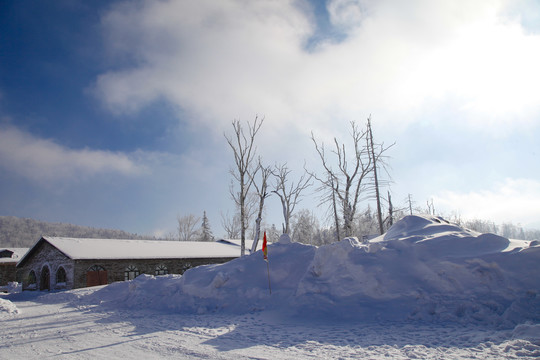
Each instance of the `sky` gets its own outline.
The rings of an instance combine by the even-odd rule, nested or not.
[[[437,213],[519,224],[528,228],[540,228],[540,19],[540,4],[537,0],[443,1],[414,0],[406,2],[397,0],[189,1],[97,1],[60,0],[49,3],[0,0],[0,214],[114,229],[155,236],[176,232],[176,216],[207,214],[215,236],[222,236],[221,219],[235,212],[229,191],[234,157],[223,135],[231,135],[234,119],[247,126],[257,116],[265,119],[256,140],[257,153],[266,164],[288,164],[292,181],[302,175],[304,167],[318,173],[321,167],[310,136],[330,145],[334,137],[345,143],[349,137],[351,120],[363,126],[370,115],[376,142],[395,145],[388,151],[390,186],[394,207],[405,207],[409,194],[419,208],[432,201]],[[267,198],[266,221],[280,226],[282,221],[279,198]],[[323,212],[314,184],[297,207]]]

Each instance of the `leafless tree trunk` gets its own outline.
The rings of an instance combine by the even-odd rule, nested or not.
[[[389,218],[388,227],[390,227],[393,225],[394,217],[393,208],[390,191],[388,191],[388,198],[389,208],[388,206],[389,212]]]
[[[180,216],[177,217],[178,223],[178,235],[180,241],[195,241],[194,237],[196,236],[198,232],[196,228],[200,220],[200,216],[199,218],[192,214],[188,214],[190,215],[180,217]]]
[[[293,181],[288,185],[289,180],[288,177],[291,171],[287,168],[286,164],[277,166],[276,167],[273,173],[276,179],[274,190],[272,192],[278,195],[281,201],[284,220],[284,226],[283,233],[290,234],[290,220],[295,207],[300,201],[300,196],[303,190],[312,185],[310,182],[311,176],[305,173],[302,175],[297,183]]]
[[[434,216],[435,214],[435,210],[433,202],[433,199],[426,201],[427,207],[427,213]]]
[[[256,192],[259,202],[258,213],[257,213],[255,234],[254,235],[254,239],[251,250],[252,253],[256,251],[258,242],[260,236],[262,216],[264,208],[264,204],[265,200],[269,195],[267,191],[268,185],[268,180],[271,174],[271,167],[265,167],[261,164],[261,160],[259,158],[259,164],[256,172],[260,173],[261,177],[261,181],[260,186],[255,179],[252,179]]]
[[[231,193],[232,197],[240,211],[240,219],[241,225],[240,229],[241,243],[241,256],[245,256],[245,233],[247,228],[246,213],[246,200],[253,181],[249,174],[252,171],[253,161],[256,152],[256,148],[254,143],[255,137],[261,126],[264,119],[260,119],[256,117],[252,124],[248,123],[248,131],[247,136],[239,120],[234,120],[232,124],[234,132],[234,137],[225,135],[226,139],[234,154],[235,163],[236,167],[230,171],[232,175],[237,182],[239,187],[238,193],[231,189]]]
[[[366,187],[365,180],[372,169],[372,162],[369,153],[369,140],[367,137],[367,131],[361,131],[355,122],[351,122],[352,133],[351,134],[354,148],[354,152],[351,158],[352,165],[350,168],[345,145],[339,143],[335,137],[334,142],[335,147],[332,152],[336,156],[337,166],[337,171],[332,168],[326,156],[324,145],[319,145],[315,139],[313,133],[311,137],[322,163],[325,173],[325,177],[320,177],[312,173],[310,174],[320,182],[323,187],[330,189],[332,202],[339,201],[341,211],[343,216],[344,236],[352,236],[353,228],[353,222],[361,194],[365,193]],[[339,222],[337,218],[337,209],[334,211],[336,219],[336,229],[339,235]]]
[[[373,163],[373,169],[374,179],[375,193],[377,208],[377,215],[379,226],[379,233],[382,235],[384,232],[383,224],[381,203],[380,199],[379,186],[377,172],[377,159],[375,156],[375,152],[373,140],[373,135],[371,125],[371,118],[369,117],[367,121],[367,129],[369,138],[370,148],[369,148],[371,159]]]
[[[375,144],[373,137],[373,133],[371,123],[371,115],[367,121],[367,129],[369,140],[369,154],[371,158],[373,170],[373,183],[375,192],[375,196],[377,207],[377,216],[379,227],[379,233],[382,235],[384,232],[384,221],[382,215],[382,211],[380,189],[381,182],[379,176],[378,171],[380,165],[388,173],[386,166],[385,159],[385,154],[388,149],[395,145],[395,142],[389,146],[385,147],[384,143],[380,144]]]

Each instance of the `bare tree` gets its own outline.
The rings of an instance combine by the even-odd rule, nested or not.
[[[275,176],[276,180],[273,193],[277,194],[281,201],[284,220],[284,226],[283,233],[290,234],[290,220],[295,207],[300,201],[300,196],[303,190],[304,190],[313,184],[310,184],[311,176],[305,172],[296,183],[292,181],[288,184],[289,180],[288,177],[291,172],[292,171],[288,169],[286,163],[275,167],[273,174]]]
[[[198,234],[198,230],[196,227],[200,221],[200,217],[196,217],[193,213],[185,216],[177,216],[178,224],[178,236],[180,241],[194,241]]]
[[[245,255],[245,233],[247,228],[246,209],[246,200],[253,181],[249,174],[252,170],[256,149],[254,143],[255,137],[261,126],[264,119],[256,117],[252,124],[248,123],[248,131],[246,135],[242,126],[239,120],[235,120],[232,122],[234,133],[233,137],[225,135],[226,140],[233,151],[236,167],[230,171],[232,175],[238,184],[239,188],[237,192],[231,188],[231,195],[236,204],[239,208],[240,214],[241,257]]]
[[[336,156],[337,167],[336,171],[332,168],[326,154],[325,149],[323,144],[319,145],[315,139],[313,132],[311,138],[314,144],[323,166],[325,174],[323,177],[310,173],[314,178],[320,182],[322,187],[330,190],[330,196],[325,200],[332,200],[335,205],[337,201],[343,218],[344,236],[353,236],[353,222],[359,201],[362,200],[361,195],[365,193],[367,189],[366,178],[372,170],[372,162],[369,153],[369,140],[367,136],[367,131],[361,131],[355,122],[351,122],[351,126],[352,130],[351,135],[354,149],[353,156],[349,160],[345,145],[340,143],[334,137],[334,144],[335,148],[331,151]],[[337,206],[335,206],[335,214],[336,230],[339,235],[339,222],[337,218]],[[352,160],[350,165],[348,161]]]
[[[426,209],[427,214],[435,216],[435,210],[434,206],[433,199],[431,199],[426,201],[427,208]]]
[[[395,144],[394,143],[387,147],[384,147],[384,143],[379,145],[374,143],[373,138],[373,133],[371,123],[371,115],[367,121],[367,129],[369,144],[369,155],[371,159],[373,172],[373,183],[375,192],[375,196],[377,207],[377,216],[379,227],[379,233],[382,235],[384,232],[384,228],[382,215],[382,211],[380,189],[380,180],[378,174],[378,166],[381,164],[386,171],[386,164],[384,160],[384,155],[387,150]]]
[[[414,201],[412,199],[412,194],[408,194],[408,196],[406,200],[407,201],[410,215],[414,214],[413,213],[413,207]]]
[[[235,239],[239,238],[240,234],[240,216],[238,213],[235,215],[231,217],[228,212],[225,216],[222,212],[221,215],[221,224],[226,233],[227,238],[231,239]]]
[[[252,182],[254,187],[255,187],[259,205],[257,215],[256,222],[256,226],[255,230],[254,239],[251,250],[252,253],[256,251],[258,242],[260,236],[262,216],[264,208],[264,204],[265,200],[269,195],[267,191],[268,185],[268,180],[271,174],[271,168],[263,166],[259,157],[259,164],[257,168],[256,173],[260,173],[261,181],[259,185],[256,180],[252,178]]]

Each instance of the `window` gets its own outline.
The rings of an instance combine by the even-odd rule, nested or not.
[[[65,284],[66,282],[66,273],[65,269],[61,266],[62,267],[59,267],[56,273],[56,282],[57,284],[61,283]]]
[[[36,274],[34,270],[31,270],[28,276],[28,288],[33,288],[34,290],[37,286],[37,279]]]
[[[168,274],[168,270],[166,266],[162,264],[158,265],[157,265],[155,269],[155,274],[156,276],[160,275],[164,275]]]
[[[140,275],[138,268],[132,265],[131,265],[127,267],[125,271],[125,280],[132,280],[136,278],[136,277]]]
[[[0,258],[12,258],[14,253],[15,252],[5,249],[7,250],[4,250],[0,251]]]
[[[94,265],[87,270],[89,271],[105,271],[107,270],[103,267],[99,265]]]
[[[180,273],[182,274],[193,266],[192,265],[190,262],[186,262],[184,263],[180,266]]]

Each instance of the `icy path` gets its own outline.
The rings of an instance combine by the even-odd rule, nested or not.
[[[403,323],[397,324],[309,324],[280,319],[276,316],[260,313],[237,316],[225,315],[185,315],[160,313],[143,310],[117,310],[108,312],[93,306],[78,304],[58,293],[28,299],[12,300],[21,314],[8,314],[0,317],[0,359],[39,359],[44,358],[67,359],[93,359],[101,357],[109,359],[123,359],[140,358],[151,359],[172,358],[195,359],[207,358],[218,359],[309,359],[330,358],[355,359],[360,358],[425,359],[531,359],[540,357],[540,340],[518,335],[527,332],[527,326],[514,330],[498,330],[472,326]],[[532,325],[533,333],[537,334],[537,327]]]

